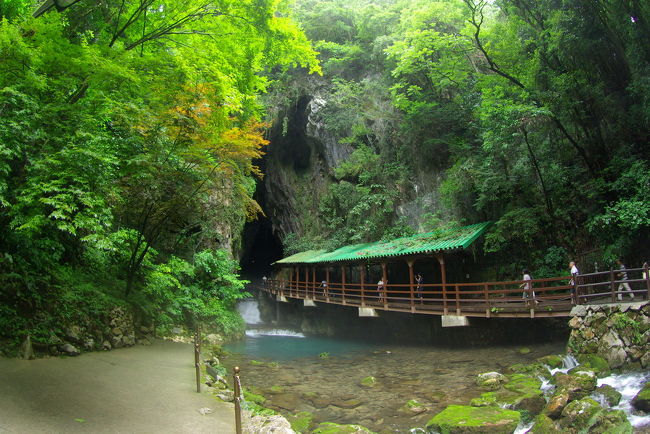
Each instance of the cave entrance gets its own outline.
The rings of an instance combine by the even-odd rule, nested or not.
[[[242,276],[249,280],[255,280],[260,279],[264,276],[270,277],[272,268],[271,264],[283,257],[282,244],[278,237],[273,233],[272,226],[270,219],[264,217],[256,221],[247,223],[244,230],[245,250],[240,262],[242,271]]]

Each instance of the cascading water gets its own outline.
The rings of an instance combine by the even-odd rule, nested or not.
[[[237,309],[247,325],[257,325],[262,324],[259,308],[258,301],[254,299],[240,301],[237,305]]]
[[[619,410],[623,410],[626,414],[632,426],[636,428],[650,426],[650,415],[645,415],[637,414],[632,406],[631,401],[641,389],[646,382],[650,380],[650,372],[635,372],[631,373],[615,374],[604,378],[599,379],[597,385],[600,386],[606,384],[612,387],[622,394],[620,403],[612,409]]]

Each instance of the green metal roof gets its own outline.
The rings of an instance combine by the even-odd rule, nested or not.
[[[437,230],[432,232],[399,238],[389,241],[383,241],[345,246],[331,252],[323,250],[311,250],[298,253],[275,262],[279,264],[320,263],[347,261],[419,254],[425,254],[435,252],[461,249],[465,249],[485,231],[492,222],[485,222],[467,226],[449,229]]]

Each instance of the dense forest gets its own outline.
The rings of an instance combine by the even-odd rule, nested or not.
[[[640,266],[649,253],[650,217],[648,147],[650,128],[650,3],[639,1],[599,0],[551,0],[327,1],[298,1],[297,16],[322,60],[322,79],[291,70],[278,81],[285,84],[267,96],[275,108],[276,132],[270,150],[282,139],[290,144],[296,103],[306,95],[319,104],[318,120],[348,156],[328,165],[327,149],[310,170],[277,165],[282,170],[296,172],[292,182],[305,184],[294,193],[296,226],[275,228],[291,253],[317,246],[328,248],[479,221],[495,222],[482,244],[492,268],[498,263],[503,276],[515,277],[527,265],[540,277],[566,272],[566,262],[578,257],[585,271],[598,267],[608,269],[616,257],[624,257],[630,265]]]
[[[237,331],[242,324],[232,309],[245,287],[237,272],[245,223],[267,215],[287,254],[316,247],[328,248],[479,221],[494,221],[481,247],[510,274],[527,264],[537,277],[561,272],[572,257],[607,267],[619,255],[634,266],[649,254],[650,217],[648,143],[650,136],[650,3],[639,0],[303,0],[190,1],[154,0],[61,1],[42,5],[20,0],[1,0],[0,27],[0,339],[11,347],[27,335],[45,341],[79,315],[99,322],[109,305],[129,305],[161,327],[210,317],[224,333]],[[319,135],[328,137],[328,158],[302,154],[298,118],[306,100],[318,107]],[[286,198],[261,208],[256,198],[260,189],[277,190],[279,177],[290,186]]]

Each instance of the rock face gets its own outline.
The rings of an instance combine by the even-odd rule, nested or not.
[[[444,410],[432,418],[426,425],[428,432],[432,433],[441,432],[452,434],[481,433],[512,434],[519,423],[521,416],[519,412],[496,407],[478,407],[454,405],[450,405]]]
[[[577,306],[571,311],[572,319],[568,322],[572,330],[569,338],[568,349],[582,362],[587,361],[592,369],[600,376],[607,375],[602,361],[606,361],[608,368],[615,369],[620,368],[625,369],[640,365],[646,369],[650,367],[650,357],[647,350],[650,338],[650,307],[648,300],[625,304],[616,304],[585,306]],[[581,360],[580,356],[598,356],[587,360]]]
[[[632,405],[637,409],[645,412],[650,414],[650,382],[646,382],[644,386],[639,392],[632,400]]]

